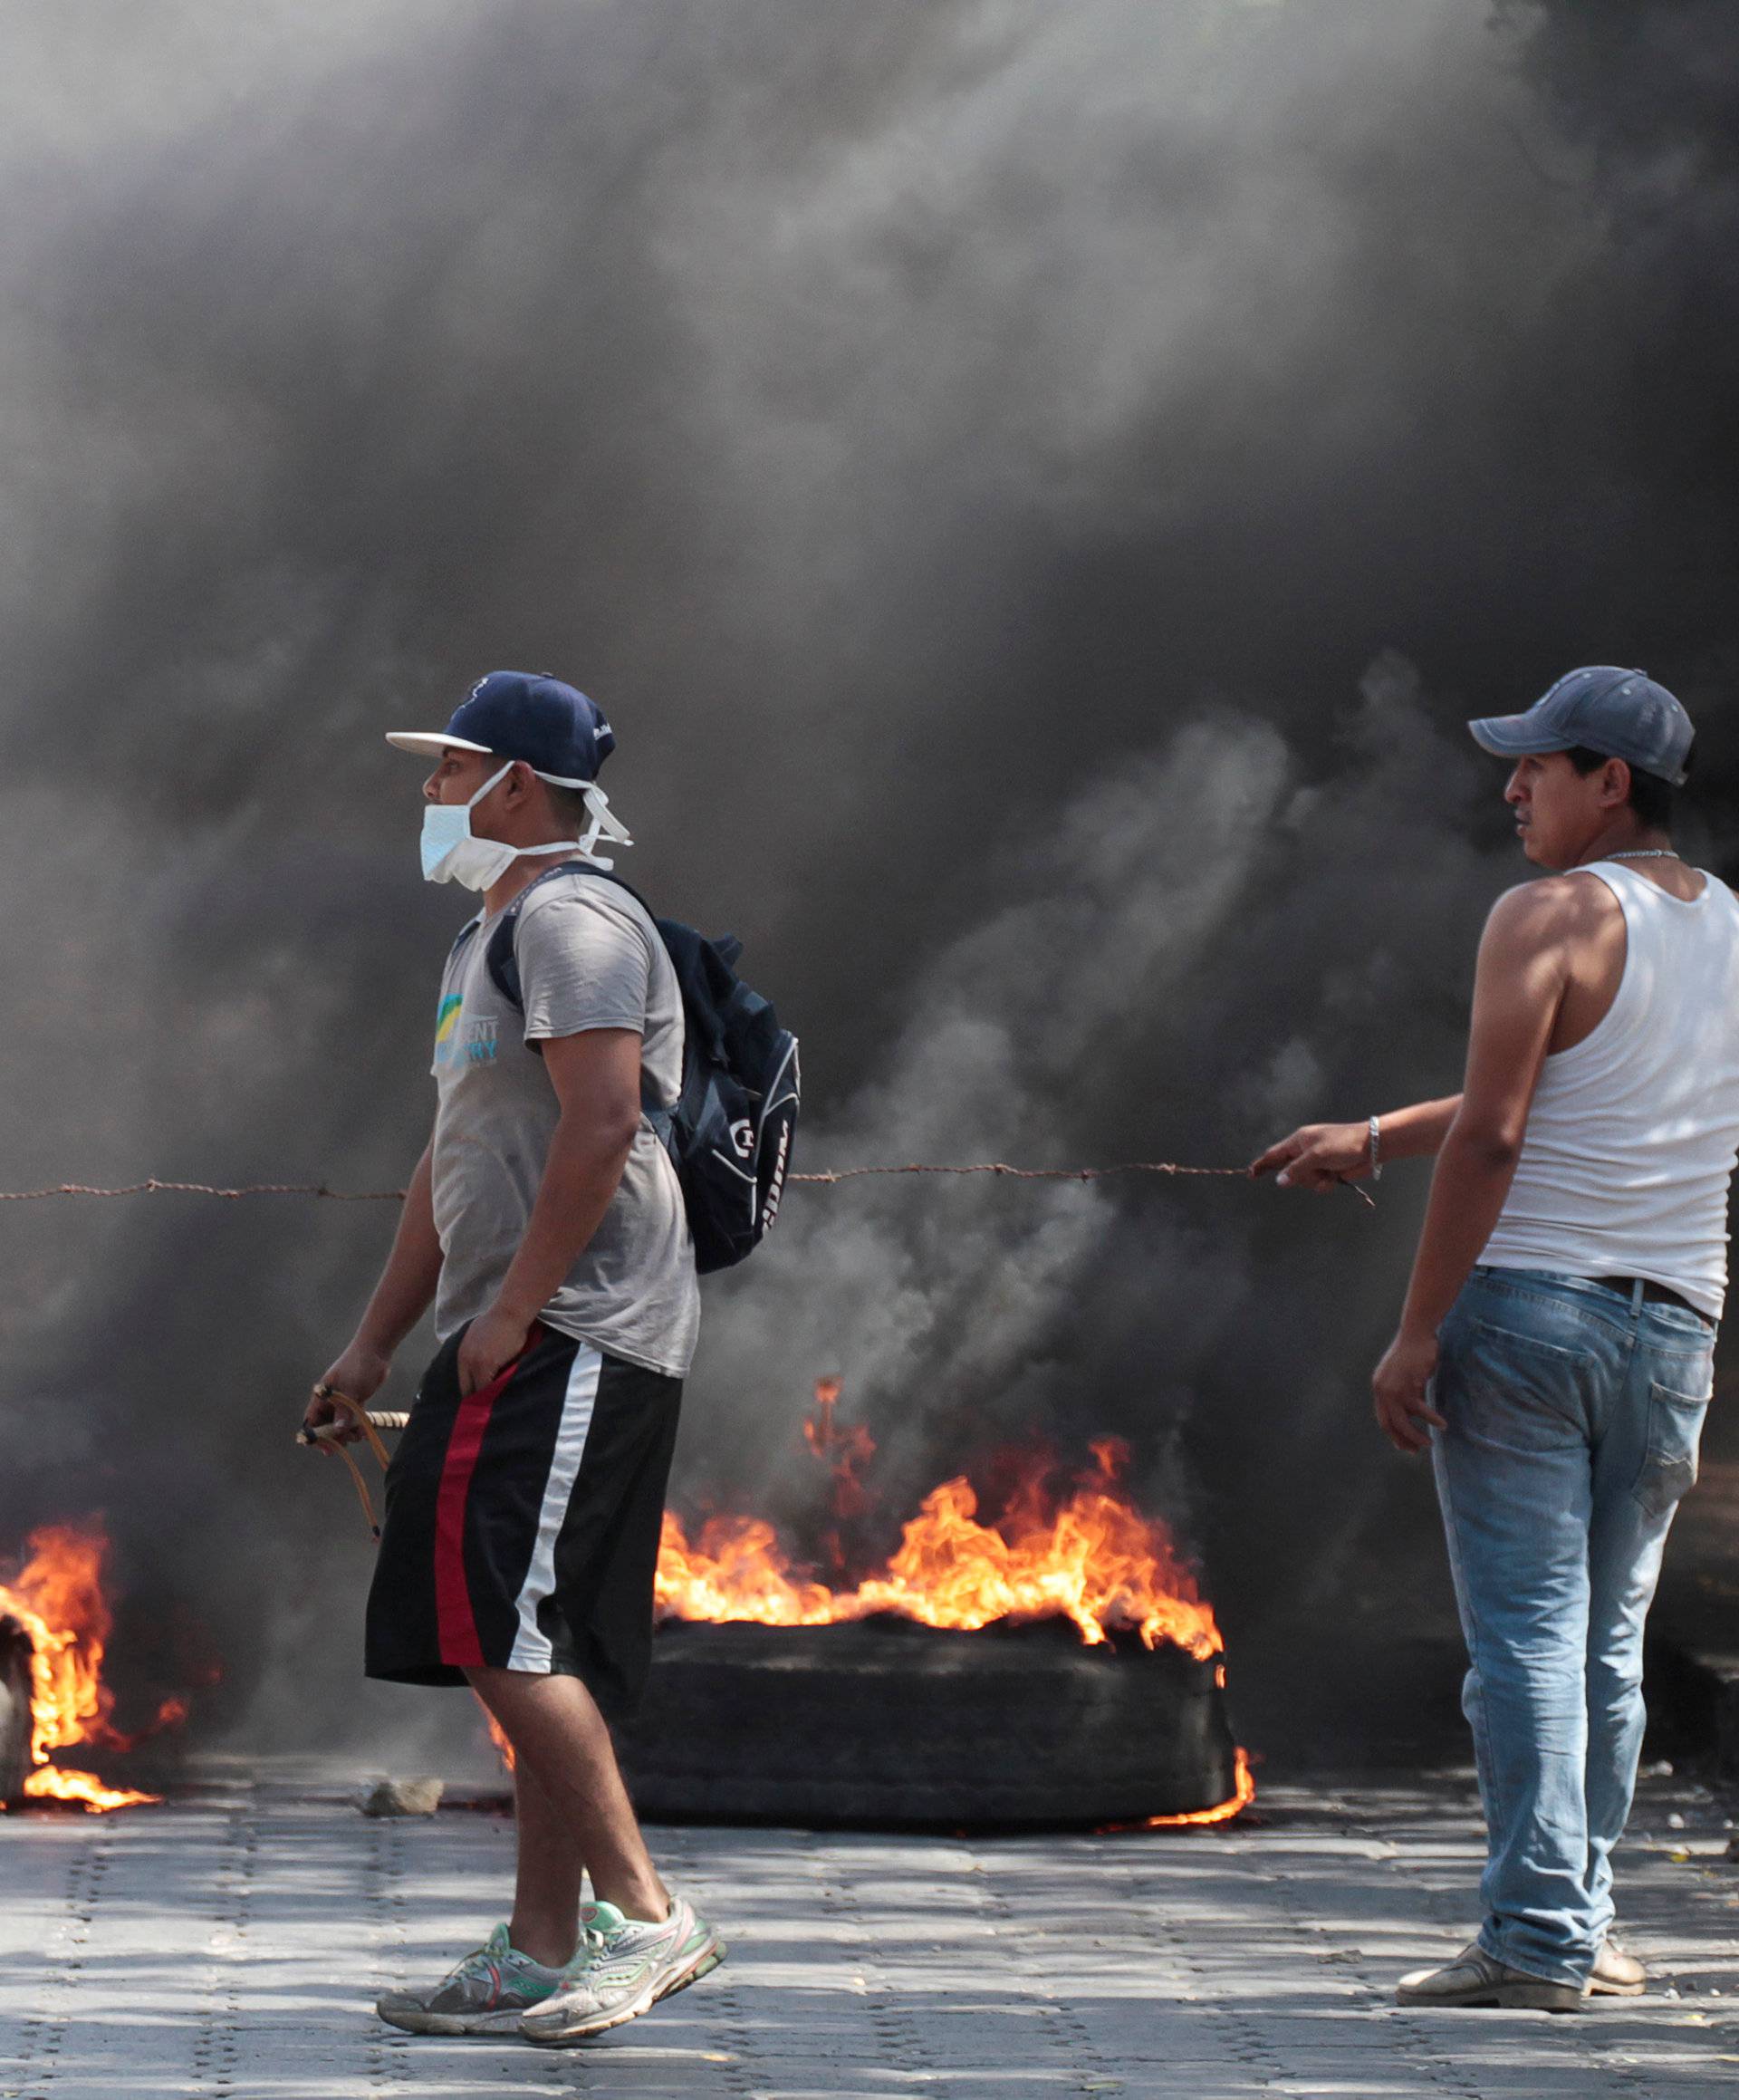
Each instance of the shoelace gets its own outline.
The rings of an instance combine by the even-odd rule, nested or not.
[[[581,1942],[588,1955],[583,1969],[588,1979],[606,1982],[631,1980],[652,1958],[649,1950],[624,1947],[611,1952],[611,1939],[622,1939],[631,1928],[633,1921],[626,1921],[612,1935],[593,1925],[582,1928]]]
[[[549,1971],[509,1944],[502,1950],[493,1941],[480,1945],[464,1957],[450,1974],[450,1980],[470,1979],[486,1983],[490,1996],[499,2001],[514,1985],[522,1968]]]
[[[506,1980],[502,1964],[487,1948],[478,1948],[459,1964],[456,1973],[458,1977],[486,1984],[489,1997],[497,2001],[503,1995]]]

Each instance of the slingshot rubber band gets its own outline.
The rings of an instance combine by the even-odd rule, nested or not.
[[[312,1388],[311,1398],[329,1401],[347,1410],[365,1439],[384,1474],[391,1459],[380,1433],[380,1430],[403,1430],[408,1419],[407,1412],[384,1411],[370,1412],[359,1401],[322,1382]],[[367,1481],[347,1442],[339,1440],[339,1424],[329,1424],[312,1429],[304,1426],[297,1431],[297,1443],[311,1447],[324,1446],[337,1450],[350,1472],[372,1536],[378,1545],[381,1533]]]

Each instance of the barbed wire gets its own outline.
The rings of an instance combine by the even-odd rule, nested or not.
[[[862,1177],[913,1174],[966,1175],[993,1175],[1018,1180],[1090,1180],[1122,1173],[1148,1173],[1209,1178],[1246,1177],[1248,1168],[1192,1166],[1166,1161],[1121,1162],[1109,1166],[1025,1169],[1003,1162],[963,1164],[913,1163],[899,1165],[874,1165],[788,1176],[788,1181],[826,1186]]]
[[[1187,1178],[1248,1179],[1248,1167],[1212,1167],[1168,1161],[1132,1161],[1097,1167],[1021,1168],[1003,1161],[958,1164],[919,1162],[893,1165],[874,1165],[788,1175],[789,1183],[829,1187],[861,1178],[910,1175],[993,1176],[1020,1180],[1095,1180],[1121,1174],[1150,1174]],[[135,1183],[110,1187],[64,1183],[22,1190],[0,1190],[0,1202],[22,1202],[69,1197],[114,1198],[159,1194],[187,1194],[230,1200],[260,1196],[298,1196],[343,1202],[402,1201],[407,1192],[403,1189],[352,1191],[336,1190],[323,1183],[264,1183],[226,1187],[153,1178]],[[1376,1206],[1369,1193],[1351,1183],[1346,1183],[1370,1209]]]
[[[0,1190],[0,1202],[31,1201],[58,1197],[116,1198],[145,1194],[178,1193],[231,1199],[257,1196],[307,1196],[339,1201],[402,1201],[406,1193],[403,1189],[365,1191],[341,1191],[319,1183],[271,1183],[228,1187],[152,1179],[132,1184],[107,1187],[65,1183],[23,1190]]]

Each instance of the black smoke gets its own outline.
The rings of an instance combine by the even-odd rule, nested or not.
[[[415,876],[416,769],[379,731],[437,723],[483,669],[547,665],[593,690],[622,733],[609,785],[642,841],[631,865],[666,909],[746,938],[748,968],[805,1040],[805,1164],[949,1157],[1237,1161],[1286,1126],[1453,1088],[1479,915],[1519,867],[1463,718],[1523,703],[1578,660],[1638,662],[1678,689],[1703,726],[1697,849],[1719,868],[1734,792],[1735,27],[1716,0],[1469,7],[1463,0],[1189,0],[814,8],[796,0],[164,5],[4,6],[4,764],[6,1182],[403,1179],[426,1130],[431,984],[457,907]],[[802,1508],[812,1488],[796,1431],[814,1375],[834,1372],[877,1436],[889,1508],[1008,1437],[1129,1436],[1140,1489],[1201,1551],[1235,1649],[1266,1668],[1352,1642],[1376,1657],[1446,1610],[1425,1481],[1375,1442],[1363,1383],[1398,1305],[1423,1186],[1417,1170],[1384,1182],[1379,1212],[1214,1184],[882,1185],[793,1193],[775,1243],[713,1291],[678,1469],[686,1501]],[[345,1338],[387,1240],[389,1208],[156,1199],[6,1208],[0,1542],[80,1508],[108,1509],[146,1670],[172,1677],[195,1624],[226,1665],[205,1725],[303,1740],[341,1711],[358,1739],[416,1728],[438,1703],[354,1690],[358,1600],[369,1554],[342,1479],[289,1443],[303,1390]]]

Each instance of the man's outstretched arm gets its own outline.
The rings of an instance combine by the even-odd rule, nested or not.
[[[1303,1188],[1326,1194],[1342,1182],[1359,1180],[1371,1172],[1371,1134],[1369,1120],[1358,1122],[1316,1123],[1301,1127],[1261,1154],[1249,1167],[1253,1178],[1274,1172],[1278,1186]],[[1462,1102],[1460,1094],[1384,1113],[1379,1119],[1381,1161],[1436,1152]]]
[[[397,1349],[432,1301],[440,1276],[442,1253],[432,1213],[430,1148],[426,1147],[412,1176],[386,1264],[351,1343],[319,1382],[365,1403],[385,1382]],[[341,1441],[353,1441],[360,1434],[350,1412],[329,1400],[315,1398],[305,1411],[304,1426],[311,1429],[335,1423]]]
[[[1378,1422],[1400,1450],[1417,1452],[1429,1444],[1429,1427],[1443,1425],[1425,1396],[1437,1357],[1437,1332],[1498,1222],[1522,1149],[1529,1113],[1567,982],[1570,926],[1581,901],[1571,882],[1548,880],[1510,892],[1499,900],[1488,920],[1477,965],[1465,1082],[1460,1103],[1438,1149],[1426,1216],[1398,1331],[1372,1377]]]

